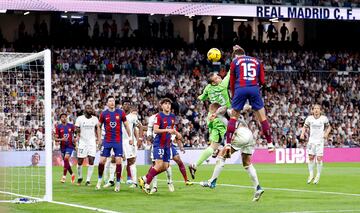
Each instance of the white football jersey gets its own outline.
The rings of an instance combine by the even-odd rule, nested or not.
[[[310,130],[309,143],[323,143],[324,141],[324,136],[325,128],[329,125],[329,121],[327,117],[322,115],[320,117],[316,119],[314,116],[309,116],[306,118],[304,126],[309,128]]]
[[[89,119],[84,116],[86,115],[81,115],[83,116],[80,116],[76,119],[75,126],[80,128],[80,136],[79,143],[83,143],[92,144],[92,145],[96,143],[96,137],[95,128],[99,122],[98,118],[95,116],[93,116],[90,118]]]
[[[158,114],[153,114],[155,115],[150,116],[148,121],[147,132],[147,136],[149,136],[153,135],[154,139],[156,135],[155,133],[154,135],[153,128],[156,121],[156,115]]]
[[[130,128],[130,132],[131,136],[128,136],[127,132],[126,131],[125,125],[122,126],[123,136],[123,140],[130,140],[130,138],[134,141],[132,142],[136,142],[136,139],[134,133],[134,129],[135,129],[138,122],[139,122],[137,114],[129,113],[131,114],[126,115],[126,119],[128,123]]]

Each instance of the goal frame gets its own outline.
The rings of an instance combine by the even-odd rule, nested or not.
[[[8,63],[0,64],[0,71],[8,70],[17,66],[21,64],[28,63],[40,59],[44,59],[44,102],[45,134],[45,194],[43,198],[34,198],[41,201],[47,201],[49,202],[53,200],[52,174],[52,121],[51,116],[52,98],[51,75],[51,52],[48,48],[46,50],[36,53],[30,55]],[[26,195],[16,194],[9,192],[0,192],[1,193],[19,196],[33,198]],[[9,52],[9,53],[5,52],[6,54],[11,55],[15,55],[18,53],[14,52],[15,53]]]

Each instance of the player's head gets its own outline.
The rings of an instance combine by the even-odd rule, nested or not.
[[[114,96],[108,96],[107,99],[107,105],[109,109],[114,109],[115,107],[115,100]]]
[[[235,45],[234,47],[233,45],[233,51],[232,56],[234,57],[241,56],[245,55],[245,50],[241,47],[239,45]]]
[[[37,152],[33,154],[31,160],[32,166],[37,166],[39,164],[40,158],[40,156]]]
[[[60,115],[60,119],[61,123],[65,124],[67,121],[67,114],[65,113],[61,113]]]
[[[212,103],[211,105],[210,103],[209,110],[209,111],[211,114],[216,112],[217,110],[218,109],[222,106],[218,103]]]
[[[168,98],[164,98],[162,99],[161,99],[159,103],[160,103],[161,109],[164,111],[162,112],[169,113],[170,113],[171,109],[171,107],[172,101]]]
[[[86,104],[85,107],[85,115],[90,116],[93,114],[93,110],[91,105],[90,104]]]
[[[130,106],[129,109],[130,113],[137,114],[138,112],[138,110],[136,106]]]
[[[129,101],[125,101],[124,100],[123,105],[122,107],[125,112],[128,112],[130,109],[130,102]]]
[[[312,107],[312,112],[314,116],[319,116],[321,113],[321,105],[319,104],[314,104]]]
[[[207,75],[207,79],[209,84],[218,85],[222,80],[222,79],[216,72],[212,72]]]

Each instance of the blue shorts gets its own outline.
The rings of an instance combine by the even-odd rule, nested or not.
[[[113,142],[109,143],[107,142],[103,142],[100,152],[100,156],[105,157],[110,157],[111,153],[112,148],[113,149],[115,158],[116,157],[122,157],[123,155],[123,148],[122,143],[117,143]]]
[[[61,150],[61,151],[63,158],[64,158],[66,154],[69,154],[71,157],[73,150],[74,152],[74,148],[70,147],[66,147],[66,148]]]
[[[178,156],[177,148],[174,144],[171,144],[171,159],[173,159],[177,154]]]
[[[154,160],[163,160],[163,162],[170,162],[171,156],[171,148],[169,147],[160,148],[160,146],[156,145],[154,145],[153,148],[153,154]]]
[[[233,98],[232,101],[232,108],[236,110],[241,111],[243,108],[247,100],[249,100],[250,106],[251,104],[253,110],[257,111],[264,107],[264,105],[263,101],[261,97],[260,90],[258,86],[254,86],[250,87],[244,87],[235,89],[235,93]]]

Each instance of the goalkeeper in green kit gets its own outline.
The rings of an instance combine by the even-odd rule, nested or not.
[[[224,137],[226,132],[227,119],[222,115],[226,113],[226,110],[231,108],[231,104],[229,95],[228,91],[230,76],[230,72],[228,72],[224,79],[215,73],[210,73],[207,77],[209,84],[205,88],[202,94],[198,98],[199,100],[204,101],[208,99],[211,104],[209,108],[209,113],[207,118],[207,122],[209,130],[209,136],[210,146],[205,149],[201,154],[199,158],[196,163],[190,164],[189,168],[191,176],[194,180],[197,167],[199,166],[213,154],[215,150],[217,150]]]

